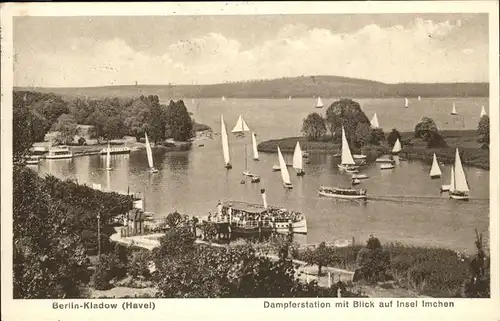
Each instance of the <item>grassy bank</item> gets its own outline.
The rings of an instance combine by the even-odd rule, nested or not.
[[[399,287],[407,290],[411,292],[434,297],[460,297],[463,283],[469,276],[469,270],[470,258],[459,258],[455,251],[445,248],[412,246],[399,243],[388,243],[383,246],[384,250],[388,252],[390,257],[390,263],[386,271],[390,279]],[[354,271],[358,268],[357,261],[357,256],[361,249],[365,248],[364,244],[340,248],[336,248],[331,255],[333,256],[327,266]],[[292,255],[294,259],[307,261],[306,247],[299,247],[292,251]],[[270,244],[266,249],[271,252],[276,251]]]
[[[478,137],[476,130],[446,130],[441,132],[442,135],[449,147],[434,149],[428,149],[425,142],[420,139],[414,138],[413,132],[402,132],[401,135],[403,140],[411,139],[413,146],[404,146],[403,153],[407,158],[412,159],[421,160],[430,164],[432,160],[433,153],[436,153],[439,161],[448,164],[453,164],[455,157],[455,148],[459,148],[463,164],[469,166],[489,170],[489,149],[481,149],[481,144],[477,142]],[[340,152],[340,143],[333,142],[330,136],[318,141],[309,141],[303,137],[289,137],[287,138],[264,141],[258,145],[258,150],[264,152],[275,153],[278,145],[283,153],[293,153],[297,140],[301,143],[302,150],[311,153],[318,153],[335,154]],[[392,147],[388,146],[386,141],[379,146],[373,145],[366,145],[362,150],[350,149],[354,153],[362,153],[368,156],[368,160],[373,160],[382,155],[389,153]]]

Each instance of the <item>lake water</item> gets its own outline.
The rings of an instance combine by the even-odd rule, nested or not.
[[[174,210],[191,215],[205,215],[210,211],[214,212],[218,200],[235,200],[261,203],[260,189],[265,188],[269,204],[283,206],[306,214],[308,221],[308,235],[298,237],[301,243],[313,243],[355,238],[363,242],[372,234],[384,241],[398,241],[410,244],[448,247],[473,253],[476,228],[488,237],[489,217],[489,172],[474,168],[465,168],[471,190],[469,202],[460,202],[449,199],[446,194],[439,195],[440,184],[449,184],[450,168],[442,165],[443,176],[441,180],[431,180],[428,174],[431,167],[418,161],[399,162],[393,170],[381,171],[376,163],[362,171],[371,177],[358,186],[367,189],[370,198],[367,202],[336,200],[319,197],[317,191],[320,185],[350,186],[350,176],[340,173],[337,168],[338,158],[322,154],[312,154],[304,177],[297,177],[291,167],[289,171],[294,188],[290,190],[283,189],[280,172],[272,172],[272,166],[277,163],[277,154],[260,153],[260,162],[252,161],[250,144],[247,149],[248,156],[248,169],[262,178],[259,184],[240,184],[245,166],[245,145],[250,143],[250,137],[240,138],[230,135],[230,152],[233,169],[228,171],[224,168],[220,136],[194,144],[192,150],[187,152],[166,152],[159,148],[153,150],[155,165],[161,172],[149,175],[145,150],[135,151],[128,155],[112,155],[112,172],[105,171],[105,158],[101,156],[78,157],[70,160],[43,160],[37,171],[42,175],[49,173],[61,178],[73,178],[82,183],[101,183],[104,189],[126,192],[128,187],[133,192],[145,192],[147,210],[163,217]],[[198,121],[211,126],[216,133],[220,131],[219,117],[222,112],[229,132],[235,123],[239,114],[243,115],[250,128],[258,134],[257,141],[299,135],[302,120],[309,112],[316,111],[313,99],[287,100],[199,100],[192,103],[190,99],[185,103]],[[440,129],[476,129],[481,105],[488,106],[486,99],[426,99],[410,101],[410,108],[404,108],[404,99],[358,100],[370,119],[376,111],[382,126],[387,129],[395,127],[402,131],[411,130],[422,116],[433,117]],[[454,121],[450,113],[454,100],[462,121]],[[291,154],[285,154],[286,161],[291,163]],[[326,106],[335,100],[323,99]],[[205,147],[198,147],[198,143],[203,143]]]

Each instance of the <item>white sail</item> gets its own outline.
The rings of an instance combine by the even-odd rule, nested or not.
[[[291,184],[290,177],[287,169],[286,164],[280,149],[278,145],[278,155],[280,168],[283,182],[287,184]]]
[[[482,106],[481,113],[480,112],[480,117],[486,116],[487,114],[485,110],[484,106]]]
[[[257,148],[257,144],[256,140],[255,133],[252,132],[252,141],[253,157],[255,159],[259,159],[259,156]]]
[[[148,162],[149,166],[151,169],[154,168],[152,153],[151,147],[149,141],[147,134],[148,133],[145,133],[145,137],[146,147]]]
[[[470,190],[469,189],[465,174],[460,157],[459,152],[457,147],[456,152],[454,170],[455,170],[454,181],[454,190],[456,191],[463,192],[467,192]]]
[[[342,127],[342,145],[341,164],[344,165],[355,165],[355,163],[350,150],[347,140],[345,132],[344,127]]]
[[[455,191],[455,177],[453,165],[451,167],[450,186],[449,191],[451,192]]]
[[[421,96],[418,96],[418,101],[421,101]]]
[[[223,101],[225,101],[226,99],[223,95],[221,99]]]
[[[453,105],[453,106],[451,114],[456,115],[457,113],[456,107],[454,102]]]
[[[324,106],[322,101],[320,97],[318,97],[316,107],[320,108],[318,107],[322,107]]]
[[[293,157],[293,168],[298,170],[302,170],[303,168],[302,160],[303,161],[302,153],[299,142],[297,141],[294,152]]]
[[[405,107],[408,107],[409,103],[407,98],[405,96]]]
[[[226,128],[223,117],[221,114],[221,131],[222,145],[224,160],[226,165],[230,163],[229,148],[227,130],[226,132]]]
[[[393,153],[398,153],[400,152],[402,148],[401,143],[400,144],[399,137],[396,141],[392,150]]]
[[[378,118],[376,113],[375,113],[370,123],[371,123],[371,127],[375,129],[380,127],[379,124]]]
[[[111,161],[110,150],[110,146],[108,142],[107,154],[106,159],[106,165],[107,169],[110,169],[111,167]]]
[[[289,95],[288,100],[291,100],[293,98],[290,96]]]
[[[249,131],[250,130],[248,126],[241,115],[240,114],[236,124],[233,128],[231,132],[233,133],[237,133]]]
[[[436,176],[441,176],[442,173],[439,166],[436,155],[434,152],[433,158],[433,162],[431,167],[430,174],[431,177]]]

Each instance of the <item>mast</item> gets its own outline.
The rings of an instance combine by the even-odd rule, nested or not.
[[[153,169],[154,165],[153,160],[151,148],[147,134],[147,132],[145,132],[145,137],[146,147],[148,162],[150,168]]]

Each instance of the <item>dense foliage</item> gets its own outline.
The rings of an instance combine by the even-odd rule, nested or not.
[[[329,106],[326,112],[326,123],[332,135],[339,138],[341,137],[341,129],[344,128],[348,142],[351,143],[358,142],[356,132],[361,124],[367,124],[366,128],[370,128],[370,121],[361,109],[359,103],[349,99],[343,99],[336,101]],[[362,131],[367,134],[367,129]]]
[[[143,96],[134,99],[126,98],[106,98],[100,99],[76,98],[70,101],[65,101],[60,97],[53,94],[44,94],[26,91],[14,91],[14,127],[18,128],[19,132],[14,131],[14,137],[19,140],[29,136],[31,141],[43,141],[45,134],[50,130],[59,131],[59,143],[68,143],[76,133],[76,124],[95,126],[96,136],[105,140],[121,138],[126,134],[141,139],[146,131],[151,141],[155,143],[161,142],[167,138],[172,138],[178,141],[188,141],[193,135],[193,121],[182,101],[170,101],[169,106],[161,105],[157,95]]]
[[[90,277],[87,271],[89,264],[87,255],[97,252],[97,224],[96,213],[101,213],[103,252],[111,250],[109,243],[109,236],[113,232],[109,225],[112,217],[131,209],[132,202],[128,197],[115,194],[104,193],[69,181],[63,182],[51,176],[41,178],[33,171],[25,167],[14,166],[13,188],[14,290],[14,298],[61,298],[78,297],[80,286],[87,283]]]
[[[310,140],[316,140],[320,138],[325,135],[326,131],[326,125],[325,120],[322,116],[317,113],[311,113],[303,120],[302,133]]]
[[[414,133],[415,138],[422,138],[426,142],[428,148],[442,148],[447,147],[447,143],[441,135],[434,120],[428,117],[423,117],[420,123],[415,126],[415,135]]]
[[[482,146],[486,147],[484,148],[489,147],[490,139],[490,120],[488,115],[483,115],[485,116],[482,116],[479,122],[477,131],[480,136],[479,142],[485,144]]]

